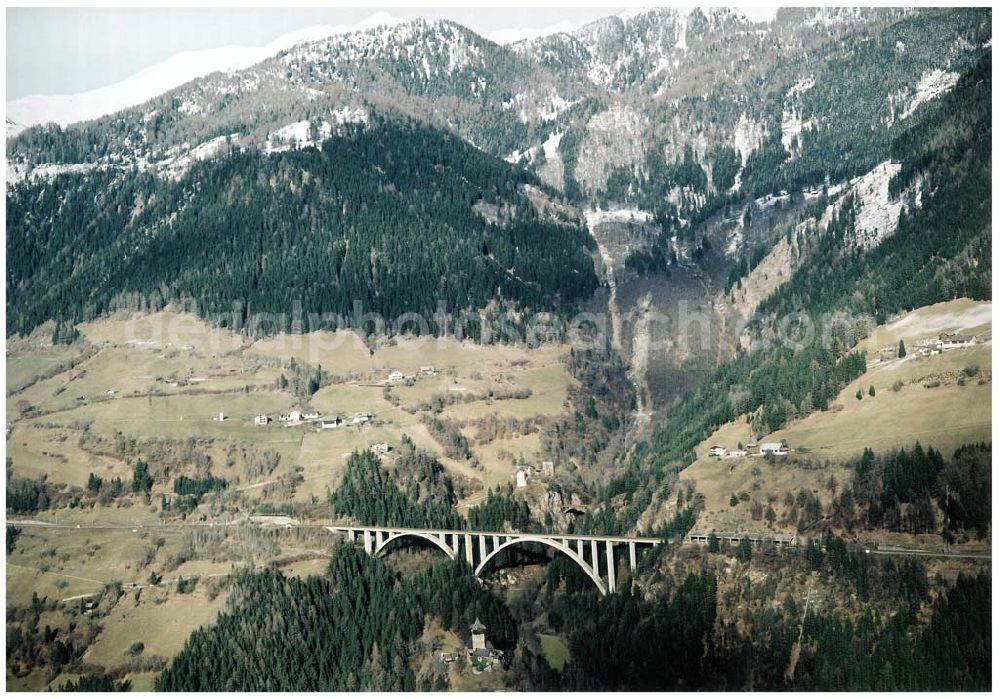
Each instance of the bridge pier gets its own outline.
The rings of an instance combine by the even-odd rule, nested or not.
[[[598,544],[597,540],[591,540],[591,564],[593,568],[595,574],[600,578],[600,568],[599,561]]]
[[[636,547],[635,542],[630,541],[628,545],[629,549],[629,556],[630,570],[633,574],[635,572],[637,567],[636,552]]]
[[[610,540],[606,542],[606,549],[608,572],[608,592],[616,592],[615,564],[613,548],[614,544]]]
[[[364,538],[364,547],[367,554],[372,555],[373,551],[371,531],[365,528],[363,536]]]

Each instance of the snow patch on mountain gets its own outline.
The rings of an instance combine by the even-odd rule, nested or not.
[[[8,187],[26,180],[50,180],[64,174],[82,174],[96,169],[100,166],[96,163],[60,164],[43,164],[32,166],[25,163],[8,161],[7,168],[7,183]]]
[[[282,127],[269,134],[264,151],[270,153],[307,147],[315,144],[310,135],[310,129],[311,125],[309,120],[302,120]]]
[[[177,108],[178,111],[186,115],[191,115],[200,114],[204,111],[201,105],[193,96],[188,96],[183,99],[181,103]]]
[[[830,7],[821,7],[816,10],[816,14],[812,17],[804,21],[806,25],[827,27],[828,28],[851,23],[859,20],[862,15],[863,8],[849,7],[842,7],[838,8]]]
[[[303,120],[288,124],[269,133],[263,149],[267,154],[311,147],[320,147],[324,141],[330,138],[338,127],[350,124],[367,124],[369,119],[367,111],[362,108],[346,106],[330,112],[331,121]]]
[[[538,111],[539,117],[542,121],[553,121],[557,119],[559,115],[574,105],[577,101],[570,101],[563,98],[554,90],[549,94],[547,105]]]
[[[554,158],[558,156],[558,150],[563,134],[560,132],[554,132],[543,144],[543,149],[546,159]]]
[[[350,124],[369,124],[369,114],[364,108],[344,106],[340,109],[331,111],[331,115],[335,124],[339,125]]]
[[[912,114],[920,105],[937,97],[951,89],[957,82],[959,75],[955,72],[948,72],[936,69],[924,73],[917,84],[915,92],[909,104],[898,118],[905,119]]]
[[[194,163],[215,158],[224,152],[229,144],[235,143],[239,137],[239,133],[234,133],[227,136],[220,136],[200,144],[192,148],[188,148],[187,145],[171,149],[167,158],[155,164],[159,175],[178,181]]]
[[[599,224],[608,223],[619,223],[640,222],[644,223],[652,220],[652,214],[637,208],[617,208],[608,210],[596,209],[587,209],[584,213],[587,223],[587,227],[592,230]]]

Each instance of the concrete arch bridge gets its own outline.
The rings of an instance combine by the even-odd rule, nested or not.
[[[365,551],[372,556],[382,555],[393,542],[406,538],[428,542],[454,560],[463,556],[479,579],[484,570],[502,551],[527,543],[540,544],[561,553],[577,564],[589,577],[602,595],[616,591],[615,547],[627,548],[630,570],[634,572],[637,565],[637,548],[644,546],[651,547],[664,543],[663,539],[642,537],[560,534],[542,534],[429,529],[352,525],[337,525],[325,527],[332,533],[344,536],[347,541],[364,547]]]

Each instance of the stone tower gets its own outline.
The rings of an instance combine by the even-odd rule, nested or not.
[[[471,627],[472,648],[473,652],[477,650],[486,650],[486,640],[485,636],[486,628],[477,617],[475,622]]]

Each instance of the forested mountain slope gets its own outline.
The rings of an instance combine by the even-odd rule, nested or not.
[[[893,156],[890,144],[953,86],[958,74],[989,50],[989,13],[981,10],[782,9],[771,22],[755,24],[734,11],[653,9],[602,19],[573,32],[502,47],[453,22],[416,20],[300,44],[246,70],[212,74],[121,113],[64,128],[52,125],[30,128],[7,142],[9,244],[8,327],[27,330],[50,317],[81,319],[135,302],[124,295],[137,291],[160,303],[190,294],[209,312],[287,309],[289,298],[300,296],[308,312],[344,313],[349,295],[380,312],[434,308],[431,293],[455,308],[480,308],[500,298],[526,308],[551,309],[586,297],[596,284],[583,261],[586,237],[564,231],[552,237],[518,225],[480,245],[481,222],[467,209],[479,199],[495,206],[499,192],[471,193],[461,177],[477,188],[496,186],[471,170],[504,171],[488,156],[519,162],[535,176],[508,169],[510,183],[547,183],[582,206],[636,206],[650,213],[663,235],[634,249],[642,271],[662,271],[714,249],[694,276],[712,285],[774,243],[774,236],[751,234],[742,225],[763,205],[864,175]],[[425,232],[430,201],[426,187],[376,194],[383,217],[349,206],[339,214],[324,207],[335,198],[367,198],[368,186],[398,186],[394,168],[359,173],[359,184],[327,199],[320,191],[330,182],[264,186],[277,171],[318,168],[315,150],[334,140],[334,153],[353,143],[357,159],[373,157],[361,146],[381,139],[392,149],[424,137],[387,132],[388,124],[411,119],[450,131],[480,151],[460,146],[465,169],[447,185],[461,187],[462,215],[449,221],[448,246],[439,231]],[[466,269],[470,291],[441,288],[440,275]],[[209,246],[235,261],[209,261],[185,268]],[[453,164],[433,161],[434,147],[417,152],[423,167]],[[287,215],[302,195],[315,197],[300,216]],[[255,271],[248,259],[269,251],[268,263]],[[409,237],[437,242],[424,250],[412,248]],[[396,266],[404,250],[416,277]],[[352,227],[364,233],[359,245],[349,245]],[[524,199],[507,196],[506,203],[526,211]],[[295,239],[294,254],[277,254]],[[386,235],[406,220],[402,235]],[[412,222],[407,207],[417,205],[419,214]],[[228,215],[242,196],[238,216]]]
[[[450,313],[483,309],[496,298],[526,310],[559,310],[591,295],[597,283],[586,231],[577,226],[543,221],[524,193],[524,185],[539,184],[533,175],[489,156],[449,134],[414,123],[383,120],[326,141],[322,150],[308,149],[269,154],[240,150],[194,167],[177,182],[134,171],[97,170],[87,174],[66,174],[49,181],[28,180],[8,190],[7,285],[8,331],[26,331],[49,318],[80,321],[117,308],[154,308],[187,298],[196,299],[200,311],[227,325],[241,326],[249,315],[263,312],[287,315],[261,331],[289,330],[294,304],[301,303],[305,331],[337,324],[308,318],[308,314],[354,315],[356,300],[364,313],[377,312],[390,322],[403,312],[420,312],[430,323],[440,300]],[[492,224],[472,208],[478,204],[502,213]]]
[[[753,329],[754,349],[743,351],[713,372],[664,415],[648,446],[611,488],[642,500],[669,474],[694,459],[693,447],[711,434],[715,427],[747,414],[755,432],[764,435],[781,427],[789,420],[824,408],[839,389],[866,370],[864,356],[848,351],[862,332],[896,312],[963,296],[991,299],[991,219],[989,187],[991,176],[991,59],[986,56],[960,78],[953,94],[926,111],[893,141],[892,151],[902,165],[889,186],[894,198],[909,197],[911,206],[902,208],[898,230],[872,249],[858,243],[857,201],[849,196],[824,231],[809,242],[803,261],[788,281],[760,305]],[[827,342],[818,334],[824,327],[824,314],[845,313],[848,322],[834,329]],[[808,322],[815,334],[798,333]],[[854,321],[866,317],[868,323],[859,328]],[[777,336],[779,326],[791,331]]]

